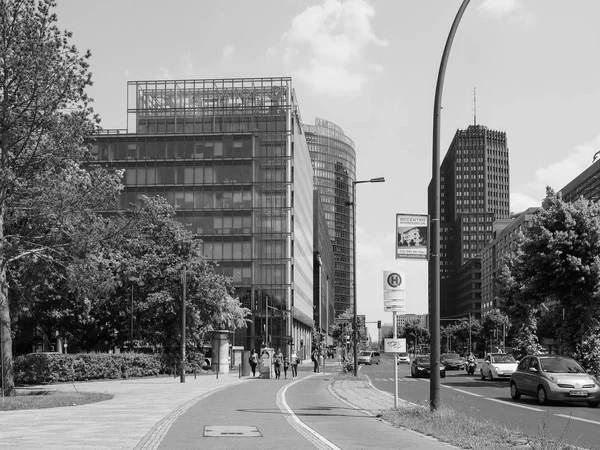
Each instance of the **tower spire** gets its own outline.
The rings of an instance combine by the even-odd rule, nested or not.
[[[476,87],[474,87],[473,92],[473,117],[474,125],[477,125],[476,112]]]

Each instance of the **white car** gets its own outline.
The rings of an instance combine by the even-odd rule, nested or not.
[[[484,380],[486,379],[493,380],[504,378],[509,379],[513,373],[516,371],[518,363],[511,355],[503,353],[491,353],[487,355],[482,364],[480,370],[481,379]]]
[[[400,364],[406,363],[404,364],[410,364],[410,358],[408,355],[408,353],[402,352],[397,354],[397,363]]]

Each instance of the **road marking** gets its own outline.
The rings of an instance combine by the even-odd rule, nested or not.
[[[504,404],[521,408],[539,412],[545,412],[545,410],[543,409],[535,408],[523,405],[516,404],[516,403],[504,401],[505,400],[500,400],[486,397],[485,399],[488,400]]]
[[[470,395],[476,397],[484,397],[481,395],[477,394],[467,391],[455,388],[450,388],[452,389],[458,392],[459,392]]]
[[[600,425],[600,422],[582,418],[578,418],[578,417],[561,414],[555,414],[556,416],[565,418],[570,419],[577,420],[589,423]]]
[[[277,394],[277,404],[280,410],[284,415],[285,418],[292,427],[318,448],[324,450],[328,449],[335,450],[343,450],[307,425],[298,418],[288,405],[285,399],[285,394],[288,388],[303,380],[299,379],[282,387]],[[316,375],[310,375],[303,379],[307,379]]]

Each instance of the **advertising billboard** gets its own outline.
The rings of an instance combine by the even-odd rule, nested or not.
[[[429,226],[429,215],[424,215],[404,214],[398,213],[396,216],[396,259],[428,259]]]

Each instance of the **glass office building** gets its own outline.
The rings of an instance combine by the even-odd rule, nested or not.
[[[353,249],[354,241],[352,197],[352,183],[356,180],[355,176],[356,170],[355,166],[356,158],[354,142],[347,136],[339,126],[325,120],[316,118],[315,125],[304,125],[314,172],[314,180],[315,188],[319,191],[324,212],[333,246],[335,265],[334,279],[335,283],[335,313],[336,317],[353,305]]]
[[[253,312],[248,329],[237,330],[233,339],[234,345],[242,345],[247,349],[264,345],[286,349],[292,340],[309,342],[313,319],[313,239],[312,168],[291,78],[251,78],[166,81],[136,81],[128,83],[127,130],[107,130],[98,134],[92,149],[100,162],[125,170],[125,188],[115,208],[122,211],[143,196],[161,195],[177,208],[177,218],[202,240],[205,257],[219,263],[217,270],[224,275],[232,277],[242,304]]]

